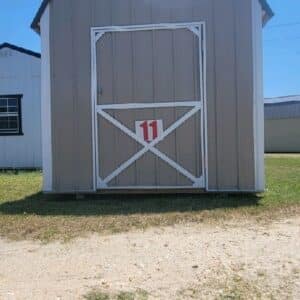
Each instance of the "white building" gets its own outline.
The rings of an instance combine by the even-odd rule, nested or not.
[[[265,148],[266,152],[271,153],[300,153],[300,95],[296,96],[291,96],[275,98],[270,98],[265,100]]]
[[[41,69],[40,54],[29,50],[6,43],[0,45],[0,168],[42,168],[41,135],[41,97],[40,93],[41,77]]]

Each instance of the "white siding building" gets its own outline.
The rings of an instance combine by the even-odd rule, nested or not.
[[[41,97],[40,92],[41,78],[41,67],[40,54],[6,43],[0,45],[0,168],[42,168],[41,135]]]
[[[269,153],[300,153],[300,95],[296,96],[291,96],[275,98],[270,98],[265,100],[265,151]]]

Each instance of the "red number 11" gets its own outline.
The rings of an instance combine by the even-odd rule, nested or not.
[[[143,130],[143,131],[144,140],[147,142],[149,142],[148,125],[148,122],[146,121],[144,121],[140,126]]]
[[[152,121],[149,125],[148,121],[144,121],[140,126],[143,130],[144,141],[149,142],[149,127],[153,128],[152,129],[152,140],[156,139],[158,136],[158,127],[156,119],[155,121]]]
[[[152,128],[152,138],[153,140],[157,138],[158,136],[158,126],[157,121],[152,121],[149,126]]]

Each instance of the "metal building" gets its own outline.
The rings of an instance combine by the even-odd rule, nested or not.
[[[0,45],[0,169],[13,168],[42,168],[41,117],[41,80],[40,76],[41,70],[41,65],[40,54],[35,52],[6,43]]]
[[[286,96],[288,97],[271,98],[265,99],[265,151],[268,153],[300,153],[300,96]]]
[[[44,192],[90,192],[110,190],[231,191],[252,192],[264,190],[264,165],[262,69],[262,27],[273,14],[265,0],[68,0],[44,0],[33,21],[32,28],[42,36],[42,95]]]

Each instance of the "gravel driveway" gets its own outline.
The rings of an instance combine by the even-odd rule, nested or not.
[[[300,216],[264,225],[248,222],[237,224],[232,223],[221,226],[187,224],[164,228],[153,228],[143,232],[141,231],[105,236],[93,235],[87,238],[78,239],[66,244],[54,243],[45,245],[35,242],[15,242],[0,240],[0,299],[83,299],[83,295],[94,289],[113,294],[122,291],[134,291],[141,289],[147,292],[149,299],[221,299],[228,297],[232,299],[300,299]]]

